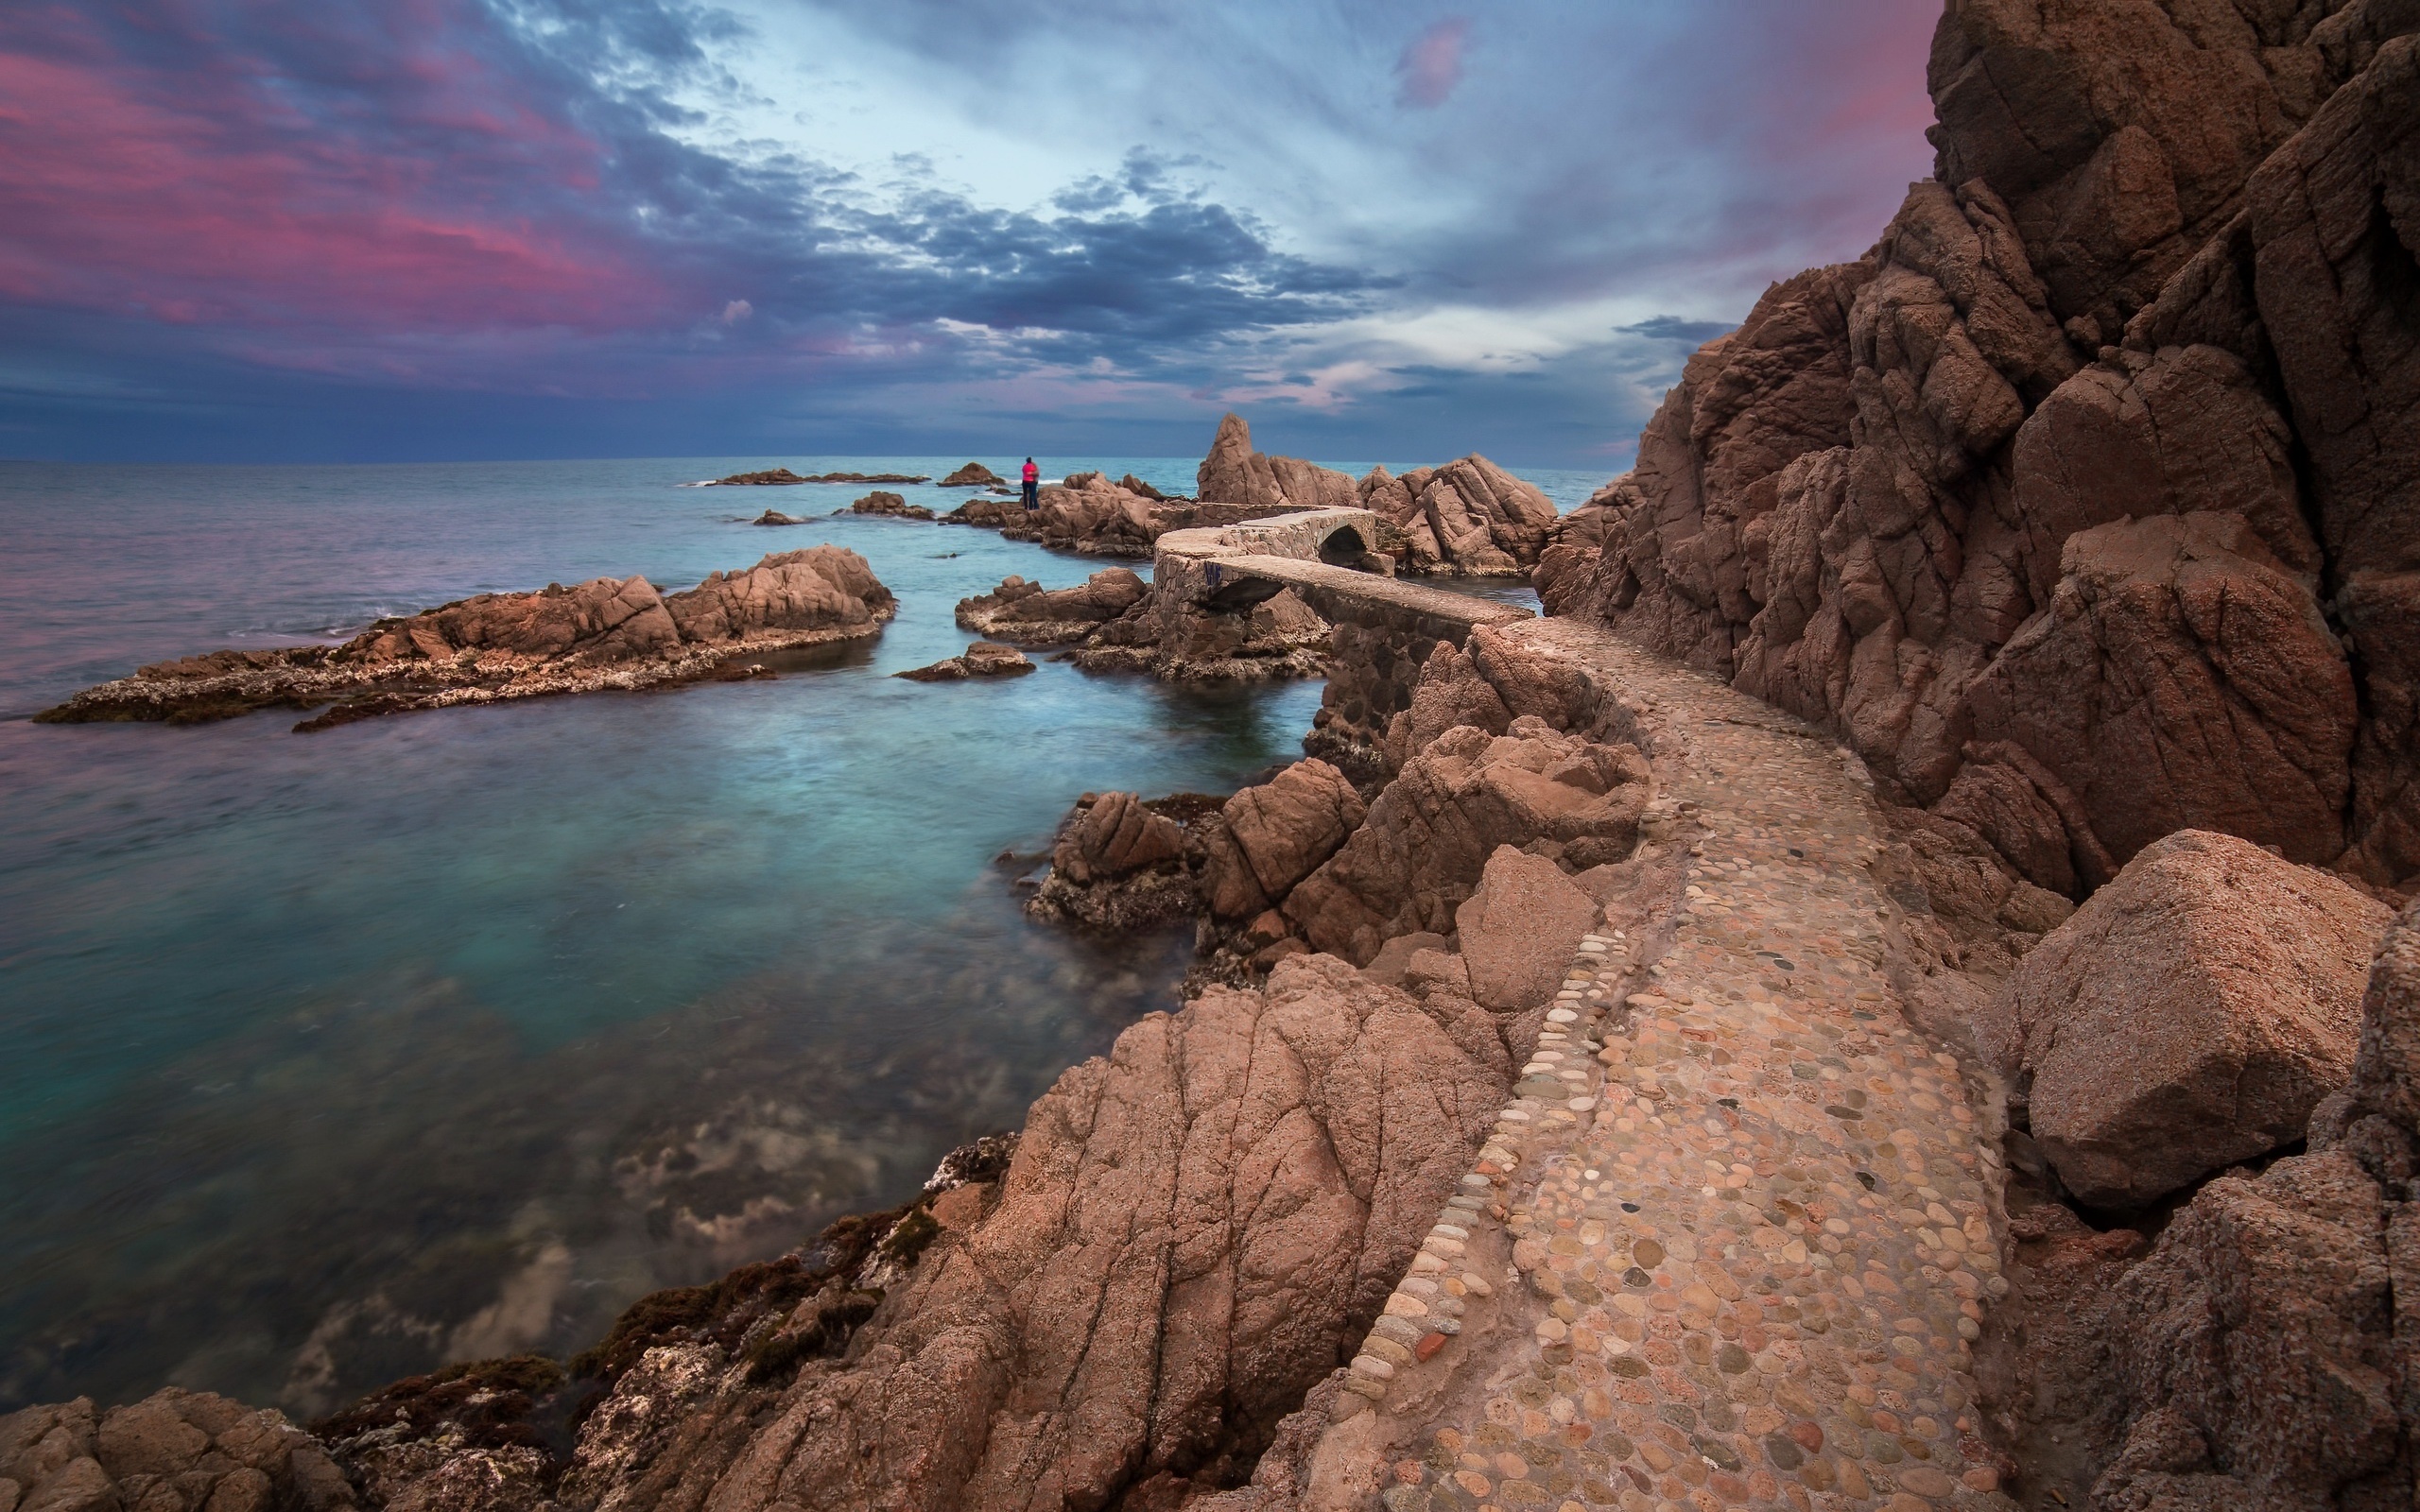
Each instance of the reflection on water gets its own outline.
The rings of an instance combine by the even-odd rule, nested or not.
[[[0,1407],[81,1393],[125,1400],[171,1381],[308,1411],[451,1357],[584,1346],[633,1297],[789,1247],[837,1212],[900,1200],[952,1143],[1014,1123],[1058,1073],[1172,996],[1188,943],[1177,936],[1096,948],[1027,923],[992,856],[1037,847],[1082,789],[1224,790],[1297,751],[1321,691],[1312,683],[1205,696],[1050,663],[1009,683],[914,684],[889,676],[962,649],[951,607],[1011,572],[1062,587],[1102,566],[964,529],[856,518],[778,531],[739,524],[732,496],[673,484],[761,465],[942,472],[964,459],[792,458],[458,467],[167,470],[0,466],[0,510],[16,568],[0,584]],[[281,644],[481,591],[639,571],[666,586],[825,539],[863,552],[904,606],[878,644],[779,661],[777,678],[401,716],[296,737],[286,712],[193,729],[30,726],[23,714],[134,663],[229,644]],[[1182,488],[1192,463],[1114,458],[1098,465]],[[790,513],[844,504],[851,490],[774,494]]]

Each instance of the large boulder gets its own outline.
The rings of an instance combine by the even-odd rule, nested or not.
[[[1222,826],[1214,832],[1203,868],[1201,890],[1212,913],[1226,918],[1250,918],[1283,901],[1292,888],[1336,852],[1364,818],[1367,807],[1345,775],[1324,761],[1312,759],[1293,764],[1270,782],[1241,789],[1221,809]]]
[[[1522,716],[1501,737],[1467,725],[1449,730],[1414,756],[1373,804],[1364,822],[1338,852],[1292,890],[1283,908],[1314,947],[1366,965],[1390,937],[1421,930],[1445,934],[1455,928],[1454,910],[1478,888],[1487,859],[1502,845],[1539,850],[1577,869],[1624,858],[1634,849],[1650,785],[1647,763],[1634,747],[1603,745],[1556,731],[1536,716]]]
[[[369,664],[412,660],[447,661],[464,653],[498,652],[517,658],[612,662],[664,653],[684,638],[665,600],[644,576],[622,579],[596,578],[568,588],[553,585],[537,592],[482,594],[406,618],[378,622],[332,654],[333,662]],[[170,663],[159,668],[144,668],[138,677],[176,672],[187,663]]]
[[[1487,859],[1478,890],[1454,912],[1472,998],[1495,1010],[1528,1010],[1546,1006],[1558,989],[1582,937],[1598,919],[1599,905],[1552,861],[1503,845]]]
[[[359,1505],[353,1486],[319,1443],[273,1411],[254,1409],[220,1397],[170,1387],[132,1404],[99,1411],[88,1398],[59,1405],[32,1407],[0,1418],[0,1503],[27,1512],[109,1512],[134,1507],[147,1512],[208,1508],[213,1512],[278,1508],[302,1512],[335,1512]]]
[[[2300,1140],[2314,1106],[2351,1078],[2364,973],[2391,912],[2329,873],[2288,863],[2235,836],[2187,830],[2149,847],[2024,958],[2005,988],[2005,1018],[1987,1035],[2005,1068],[2029,1085],[2031,1129],[2068,1189],[2085,1204],[2135,1209],[2209,1173]]]
[[[1978,736],[2010,741],[2031,752],[2079,798],[2094,836],[2117,856],[2129,856],[2159,836],[2188,826],[2221,830],[2281,848],[2294,860],[2324,864],[2339,854],[2358,712],[2350,668],[2308,587],[2277,560],[2241,515],[2195,512],[2105,524],[2068,537],[2050,605],[2020,629],[1971,690]]]
[[[1522,576],[1538,562],[1561,518],[1541,490],[1508,473],[1483,456],[1474,454],[1441,467],[1415,469],[1398,477],[1378,466],[1355,485],[1358,504],[1381,516],[1402,540],[1406,571],[1488,576]]]

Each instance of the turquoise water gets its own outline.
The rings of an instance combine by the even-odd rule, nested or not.
[[[952,1143],[1020,1121],[1027,1102],[1141,1012],[1173,1005],[1185,934],[1098,947],[1027,922],[998,853],[1035,850],[1083,789],[1227,790],[1297,753],[1321,690],[1305,683],[1208,696],[1054,665],[1002,684],[919,685],[888,677],[962,648],[951,608],[1012,571],[1061,587],[1103,565],[960,528],[853,517],[775,531],[742,523],[768,506],[821,514],[859,489],[685,490],[676,484],[754,467],[944,472],[965,458],[772,457],[525,464],[176,469],[1,464],[0,805],[0,1406],[80,1393],[122,1400],[171,1381],[312,1413],[383,1381],[465,1354],[579,1349],[632,1297],[786,1249],[838,1212],[900,1200]],[[138,662],[225,645],[292,644],[474,593],[642,572],[664,589],[825,539],[863,553],[904,607],[877,644],[795,659],[777,679],[418,713],[299,737],[286,712],[197,728],[32,726],[29,713]],[[1090,465],[1184,489],[1192,460],[1045,458],[1046,476]],[[1567,508],[1598,480],[1538,475]],[[907,488],[910,499],[947,507],[964,491]]]

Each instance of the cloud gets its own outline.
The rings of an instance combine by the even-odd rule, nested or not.
[[[1065,435],[1185,436],[1231,398],[1285,414],[1343,454],[1389,436],[1453,435],[1453,449],[1597,457],[1622,446],[1692,343],[1726,327],[1771,280],[1860,250],[1925,164],[1923,60],[1936,0],[1883,0],[1818,15],[1735,0],[1680,8],[1623,0],[1580,9],[1515,0],[1489,12],[1488,90],[1459,93],[1472,26],[1441,20],[1411,42],[1377,12],[1253,0],[1176,12],[1142,0],[1008,0],[972,11],[952,0],[725,0],[732,9],[659,0],[126,0],[97,8],[39,0],[0,13],[0,445],[26,454],[123,455],[182,436],[275,455],[298,435],[342,436],[349,455],[400,455],[464,433],[446,395],[488,394],[482,436],[522,416],[533,455],[637,433],[628,416],[653,402],[648,444],[698,453],[777,433],[836,444],[967,434],[1001,413]],[[137,397],[218,427],[117,424]],[[1390,109],[1383,64],[1399,50],[1399,105]],[[444,414],[427,438],[392,428]]]
[[[1617,332],[1645,336],[1652,339],[1676,341],[1696,347],[1737,329],[1737,322],[1686,319],[1669,315],[1657,315],[1647,319],[1616,327]]]
[[[1466,19],[1451,18],[1430,26],[1407,44],[1396,64],[1398,82],[1397,104],[1411,108],[1433,109],[1443,104],[1462,79],[1463,53],[1472,27]]]

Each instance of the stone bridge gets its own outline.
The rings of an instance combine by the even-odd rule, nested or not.
[[[1347,766],[1357,781],[1374,774],[1359,770],[1395,713],[1409,708],[1421,667],[1440,642],[1461,647],[1478,627],[1506,625],[1535,617],[1530,610],[1396,578],[1392,558],[1372,549],[1380,533],[1380,517],[1369,509],[1339,507],[1297,511],[1236,524],[1168,532],[1155,542],[1153,610],[1168,644],[1186,617],[1242,613],[1288,590],[1333,627],[1334,661],[1314,742],[1322,754]]]

